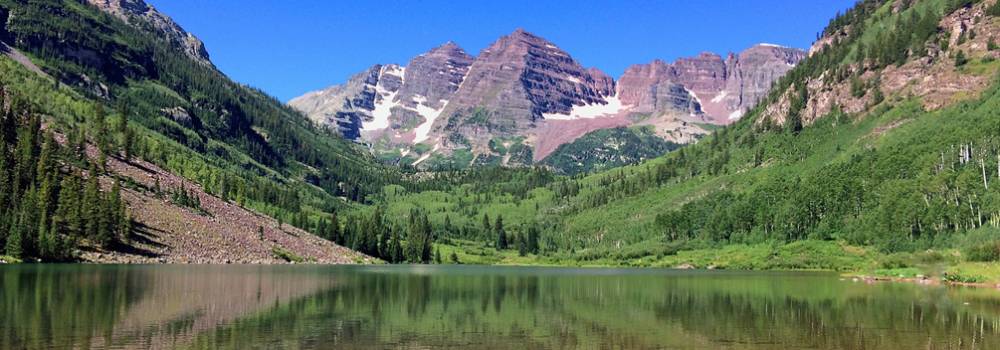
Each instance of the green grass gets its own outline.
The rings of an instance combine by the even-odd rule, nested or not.
[[[274,246],[272,249],[272,255],[276,258],[284,260],[287,262],[298,263],[302,263],[314,261],[312,259],[308,259],[300,256],[282,247],[278,246]]]
[[[20,263],[23,261],[19,259],[11,256],[5,255],[0,255],[0,261],[10,264],[16,263]]]

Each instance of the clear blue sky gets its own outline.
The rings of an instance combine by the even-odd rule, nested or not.
[[[219,0],[146,0],[204,41],[214,63],[233,79],[262,89],[284,101],[308,91],[343,82],[350,76],[376,63],[406,63],[410,58],[449,40],[455,41],[473,56],[499,37],[522,27],[555,43],[586,67],[596,67],[617,78],[629,65],[658,59],[671,60],[705,51],[724,53],[741,50],[761,41],[806,49],[834,14],[850,7],[856,0],[788,0],[590,1],[502,0],[433,1]]]

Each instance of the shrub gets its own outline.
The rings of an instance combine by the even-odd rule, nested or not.
[[[954,57],[955,62],[955,66],[958,67],[965,65],[968,61],[968,60],[963,51],[959,50],[955,55],[955,59]]]
[[[981,231],[970,232],[960,239],[959,244],[959,248],[966,260],[983,262],[1000,261],[1000,230],[979,230]]]
[[[881,262],[882,267],[888,269],[895,269],[911,267],[913,266],[912,261],[913,263],[914,258],[912,254],[908,253],[894,253],[886,256]]]

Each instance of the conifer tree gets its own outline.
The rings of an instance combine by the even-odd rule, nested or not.
[[[404,261],[403,251],[400,239],[399,233],[396,229],[392,229],[390,233],[391,239],[390,237],[388,252],[388,258],[387,260],[391,263],[400,263]]]
[[[98,218],[100,215],[100,205],[101,201],[97,176],[96,171],[96,166],[92,161],[89,165],[87,181],[84,191],[83,198],[81,205],[81,210],[84,221],[84,236],[90,239],[95,239],[98,235],[100,222]]]
[[[121,138],[121,147],[124,158],[126,162],[130,162],[134,152],[134,142],[135,136],[133,131],[129,126],[129,118],[130,111],[126,103],[122,103],[120,109],[120,119],[117,131]]]
[[[501,250],[508,248],[508,240],[506,232],[503,226],[503,220],[501,215],[498,215],[494,227],[496,239],[496,249]]]
[[[955,60],[954,64],[956,67],[960,67],[966,64],[968,61],[965,54],[962,50],[959,50],[955,55],[954,62]]]
[[[531,253],[536,254],[540,253],[539,240],[540,233],[537,225],[532,224],[528,229],[527,235],[527,239],[526,250]]]
[[[343,242],[341,235],[341,231],[339,219],[336,211],[332,211],[331,214],[330,224],[327,227],[326,237],[331,241],[340,244]]]
[[[485,235],[489,235],[493,231],[491,227],[490,220],[490,219],[487,213],[483,213],[482,224],[482,229]]]

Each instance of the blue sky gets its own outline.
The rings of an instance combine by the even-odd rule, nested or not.
[[[410,58],[449,40],[455,41],[473,56],[498,38],[520,27],[548,39],[569,53],[585,67],[597,67],[616,78],[631,64],[648,62],[657,58],[669,61],[708,50],[722,54],[741,50],[761,41],[806,49],[834,14],[850,7],[855,0],[789,0],[589,1],[548,1],[542,0],[490,1],[486,0],[440,1],[209,0],[146,0],[204,41],[214,63],[233,79],[262,89],[284,101],[308,91],[343,82],[350,76],[376,63],[406,63]]]

